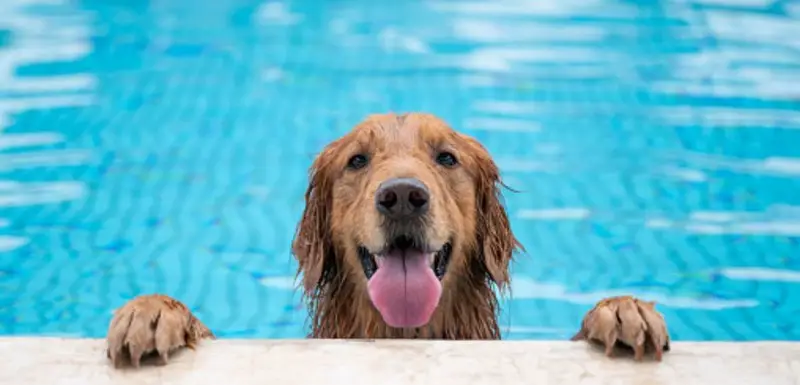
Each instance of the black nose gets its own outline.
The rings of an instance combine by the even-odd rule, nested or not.
[[[394,219],[409,219],[423,214],[428,211],[429,203],[429,192],[427,188],[423,183],[416,179],[410,178],[396,178],[382,182],[378,188],[375,201],[377,210],[388,217]]]

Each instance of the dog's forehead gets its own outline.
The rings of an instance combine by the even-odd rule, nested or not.
[[[407,147],[422,144],[437,145],[450,139],[456,133],[444,121],[439,118],[429,114],[418,113],[398,114],[388,113],[390,114],[372,115],[354,129],[354,133],[363,140],[376,144],[393,147]]]

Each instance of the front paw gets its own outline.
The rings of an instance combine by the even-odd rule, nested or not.
[[[171,351],[185,346],[193,349],[202,338],[215,338],[212,332],[200,321],[194,316],[184,304],[167,296],[161,295],[147,295],[135,298],[116,310],[109,327],[107,335],[108,348],[107,355],[116,368],[122,366],[125,358],[129,358],[131,364],[135,367],[139,367],[142,356],[151,353],[157,353],[160,365],[166,364]]]
[[[662,314],[655,309],[655,302],[645,301],[630,296],[609,297],[600,301],[587,313],[582,322],[580,330],[570,339],[574,341],[582,340],[598,342],[604,345],[607,356],[611,356],[613,348],[618,342],[628,346],[634,350],[636,360],[642,360],[645,351],[652,352],[656,361],[661,361],[664,352],[670,351],[670,339],[665,320]]]

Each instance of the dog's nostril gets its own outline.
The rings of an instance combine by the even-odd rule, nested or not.
[[[383,214],[394,219],[399,219],[408,218],[421,215],[427,211],[429,203],[429,193],[425,185],[417,179],[409,178],[396,178],[381,183],[376,194],[376,208]]]
[[[395,192],[391,190],[382,191],[379,197],[378,201],[379,205],[387,209],[392,209],[396,205],[398,200]]]
[[[428,198],[427,194],[425,194],[423,190],[411,190],[408,199],[410,204],[415,208],[420,208],[424,206],[428,203]]]

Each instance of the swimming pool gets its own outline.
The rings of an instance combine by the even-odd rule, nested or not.
[[[431,1],[377,2],[357,0],[263,2],[247,1],[126,1],[10,0],[0,18],[0,335],[57,335],[103,337],[112,310],[137,294],[162,292],[183,300],[222,338],[303,338],[306,312],[294,290],[295,264],[288,249],[301,209],[307,169],[317,150],[371,112],[428,110],[482,141],[498,161],[507,184],[520,192],[505,194],[512,225],[529,253],[517,257],[511,298],[505,301],[502,321],[507,339],[565,339],[575,331],[584,312],[600,297],[621,291],[660,301],[675,340],[800,340],[800,140],[800,43],[800,2],[755,0],[618,1],[606,0],[512,1]]]

